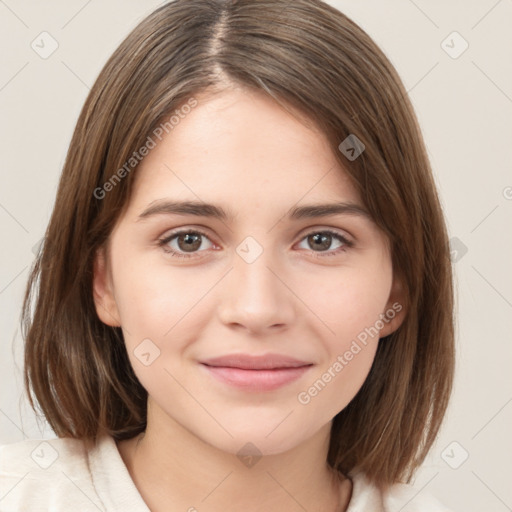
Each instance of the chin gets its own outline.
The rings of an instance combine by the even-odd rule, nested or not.
[[[243,462],[246,457],[251,456],[256,457],[278,455],[291,450],[301,443],[300,439],[292,439],[288,436],[286,437],[276,436],[272,439],[268,438],[265,433],[254,431],[236,435],[233,438],[220,440],[218,439],[212,444],[220,450],[237,456]]]
[[[255,420],[250,423],[238,424],[238,428],[233,428],[233,422],[228,430],[233,437],[218,431],[214,437],[211,430],[200,437],[206,442],[222,451],[236,455],[240,458],[249,455],[265,456],[270,455],[279,455],[295,448],[308,440],[318,429],[311,428],[311,432],[307,432],[304,424],[300,425],[290,421],[286,426],[287,418],[282,424],[283,416],[273,422],[270,429],[266,423],[257,425]]]

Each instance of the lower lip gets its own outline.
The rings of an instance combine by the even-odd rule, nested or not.
[[[311,368],[311,365],[291,368],[284,368],[268,370],[251,370],[228,367],[210,366],[203,364],[202,365],[212,376],[221,381],[230,385],[247,391],[260,392],[276,390],[298,379]]]

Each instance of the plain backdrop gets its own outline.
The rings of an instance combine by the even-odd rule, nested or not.
[[[512,421],[512,240],[511,236],[512,193],[512,0],[445,1],[437,0],[342,0],[329,2],[362,26],[384,50],[401,75],[420,121],[445,212],[452,244],[457,294],[457,370],[455,388],[446,420],[437,442],[413,483],[420,489],[428,490],[455,511],[487,512],[512,510],[512,443],[510,434]],[[19,329],[20,308],[28,273],[34,258],[34,248],[43,236],[52,209],[58,181],[75,122],[87,94],[104,63],[128,32],[161,2],[146,0],[49,0],[42,2],[23,0],[0,0],[0,141],[0,220],[1,238],[0,269],[0,444],[31,438],[55,438],[53,431],[31,411],[22,388],[23,344]],[[58,44],[54,53],[44,59],[33,48],[42,36],[46,38],[45,49]]]

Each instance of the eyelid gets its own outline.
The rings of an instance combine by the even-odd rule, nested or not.
[[[326,233],[341,241],[344,245],[333,250],[321,251],[305,250],[312,254],[316,257],[332,256],[337,255],[341,252],[353,247],[355,243],[352,239],[353,238],[344,231],[339,228],[313,226],[304,230],[298,237],[297,243],[302,242],[305,238],[313,234]],[[158,238],[158,245],[167,253],[177,257],[187,258],[201,258],[203,253],[209,252],[205,250],[188,253],[180,252],[165,247],[172,240],[176,237],[182,234],[192,233],[196,233],[209,240],[213,245],[217,245],[211,238],[211,237],[205,230],[189,225],[174,229],[164,236]]]
[[[324,225],[317,225],[315,226],[311,226],[303,230],[299,236],[301,240],[306,236],[313,233],[321,232],[325,232],[335,234],[344,238],[351,243],[355,243],[356,238],[348,231],[341,228]]]
[[[342,228],[324,225],[314,225],[303,229],[297,236],[301,240],[306,236],[312,233],[321,232],[331,232],[342,236],[353,243],[357,239],[347,230]],[[198,225],[191,224],[169,229],[165,231],[166,234],[158,237],[160,239],[168,238],[174,235],[180,234],[184,232],[196,232],[201,234],[208,238],[212,241],[212,237],[215,238],[215,235],[209,234],[209,228]]]
[[[211,239],[210,235],[206,233],[203,229],[196,228],[192,226],[183,226],[185,227],[177,228],[169,232],[165,235],[158,238],[157,242],[160,247],[167,253],[169,253],[174,256],[178,255],[185,258],[196,258],[202,256],[196,256],[207,251],[201,251],[193,252],[189,254],[175,251],[175,250],[168,248],[164,248],[176,237],[183,234],[194,233],[198,234],[207,239],[214,245],[217,245]]]

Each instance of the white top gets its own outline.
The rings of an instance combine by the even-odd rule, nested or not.
[[[60,438],[48,440],[30,439],[0,446],[0,512],[68,512],[72,511],[89,512],[150,512],[137,489],[119,452],[115,440],[110,436],[102,436],[96,445],[90,445],[83,441],[71,438]],[[396,484],[384,495],[380,494],[374,486],[370,484],[362,474],[350,475],[353,485],[352,497],[347,512],[451,512],[430,495],[405,484]]]

